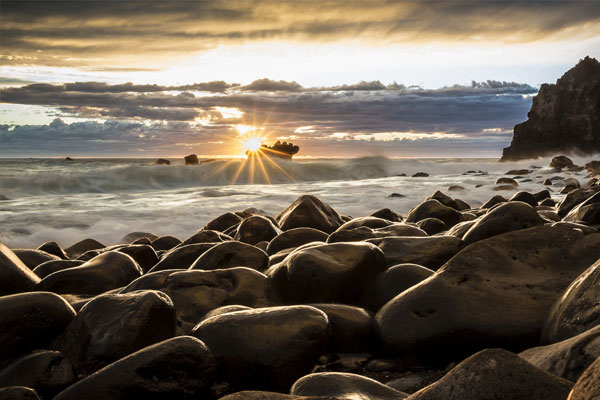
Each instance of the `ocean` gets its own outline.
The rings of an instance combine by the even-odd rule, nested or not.
[[[118,243],[125,234],[135,231],[151,232],[160,235],[171,235],[183,240],[222,213],[254,208],[263,213],[275,216],[301,194],[313,194],[328,203],[340,213],[356,217],[368,215],[381,208],[391,208],[405,216],[409,210],[438,189],[475,207],[497,194],[509,197],[518,190],[537,191],[547,188],[540,183],[546,178],[555,176],[574,177],[585,183],[586,172],[556,172],[549,168],[549,158],[501,164],[495,159],[424,159],[367,157],[351,159],[303,159],[253,162],[236,159],[201,159],[199,165],[185,166],[182,159],[173,160],[170,166],[154,165],[156,159],[78,159],[71,161],[60,159],[0,159],[0,241],[11,248],[33,248],[47,241],[55,241],[65,248],[86,237],[93,238],[107,245]],[[496,180],[510,170],[524,168],[534,170],[531,174],[518,178],[519,188],[507,191],[494,191]],[[560,199],[560,181],[550,188],[553,199]],[[418,172],[426,172],[429,177],[415,178],[410,176]],[[448,192],[449,186],[462,186],[464,190]],[[589,160],[575,157],[573,161],[580,165]],[[391,197],[393,192],[402,196]]]

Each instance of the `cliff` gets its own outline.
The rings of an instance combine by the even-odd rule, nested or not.
[[[533,103],[528,115],[528,120],[515,126],[513,139],[510,146],[504,149],[501,161],[511,161],[561,153],[591,154],[600,152],[600,63],[594,58],[586,57],[574,67],[568,71],[554,84],[543,84],[539,92],[533,99]]]

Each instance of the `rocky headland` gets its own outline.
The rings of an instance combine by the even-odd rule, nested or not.
[[[252,209],[222,213],[186,239],[133,231],[111,247],[87,237],[65,248],[52,241],[33,249],[12,249],[0,244],[0,399],[277,399],[478,400],[497,399],[592,400],[600,397],[600,186],[597,179],[576,180],[584,172],[565,156],[552,159],[556,177],[539,183],[539,191],[517,191],[520,181],[539,178],[532,169],[510,170],[497,186],[509,186],[514,194],[507,198],[497,195],[477,208],[437,190],[403,216],[387,208],[365,216],[345,216],[313,195],[302,195],[274,217]]]
[[[554,84],[543,84],[540,88],[539,92],[533,99],[533,103],[528,114],[528,120],[515,126],[513,139],[510,146],[504,149],[501,161],[512,161],[539,157],[560,153],[567,153],[585,155],[600,153],[600,63],[594,58],[586,57],[574,67],[568,71]]]

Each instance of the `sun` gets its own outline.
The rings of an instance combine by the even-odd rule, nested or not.
[[[243,144],[246,151],[255,152],[259,150],[261,146],[262,142],[260,138],[254,137],[250,137],[252,138],[248,138]]]

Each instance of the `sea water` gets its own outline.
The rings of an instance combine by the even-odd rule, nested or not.
[[[390,208],[405,216],[409,210],[437,190],[463,200],[475,208],[497,193],[509,198],[517,190],[537,191],[547,188],[541,184],[544,179],[558,175],[586,181],[586,172],[556,172],[549,168],[549,159],[528,160],[514,163],[499,163],[497,159],[396,159],[370,157],[351,159],[296,159],[292,160],[201,159],[199,165],[184,165],[182,160],[172,160],[172,165],[155,165],[155,159],[78,159],[71,161],[60,159],[0,159],[0,241],[12,248],[32,248],[48,241],[56,241],[64,248],[84,238],[93,238],[107,245],[118,243],[125,234],[135,231],[151,232],[158,235],[171,235],[184,240],[220,214],[254,208],[265,214],[275,216],[301,194],[313,194],[329,204],[342,214],[356,217],[368,215],[381,208]],[[534,172],[519,179],[518,189],[500,192],[494,191],[496,180],[510,170],[527,168]],[[561,181],[556,181],[555,186],[550,187],[554,199],[560,199]],[[414,178],[410,175],[424,171],[430,177]],[[464,190],[448,192],[449,186],[462,186]],[[583,165],[588,159],[574,158],[574,162]],[[393,192],[402,196],[389,197]]]

